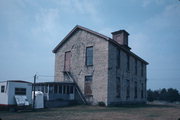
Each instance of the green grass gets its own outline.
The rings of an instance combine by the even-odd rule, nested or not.
[[[91,106],[87,106],[79,105],[81,106],[76,106],[57,108],[52,108],[37,110],[29,112],[14,112],[0,111],[0,118],[3,120],[51,120],[49,119],[58,120],[120,120],[118,119],[127,120],[174,120],[178,120],[179,117],[180,119],[180,105],[126,105],[119,107],[107,107]]]

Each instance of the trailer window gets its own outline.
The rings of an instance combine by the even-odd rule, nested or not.
[[[5,86],[3,86],[5,85],[1,86],[1,93],[4,93],[5,91]]]
[[[15,88],[15,95],[26,95],[26,88]]]

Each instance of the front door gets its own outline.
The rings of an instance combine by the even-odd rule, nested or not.
[[[71,51],[67,51],[69,52],[65,52],[65,56],[64,67],[64,71],[70,71],[71,67]]]

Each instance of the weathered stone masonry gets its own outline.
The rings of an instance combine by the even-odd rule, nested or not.
[[[148,63],[130,51],[130,49],[128,46],[128,40],[127,36],[123,36],[124,32],[120,31],[121,35],[122,36],[118,38],[123,38],[122,42],[126,43],[125,47],[121,43],[103,35],[88,29],[80,26],[76,26],[61,42],[53,51],[55,54],[55,81],[69,81],[68,77],[63,73],[65,65],[65,53],[70,51],[71,53],[70,65],[70,70],[69,70],[75,79],[83,94],[86,88],[91,89],[91,96],[86,96],[87,101],[92,104],[96,104],[99,102],[103,102],[107,105],[121,103],[129,103],[146,102],[146,66]],[[87,47],[93,47],[93,65],[89,66],[86,65],[86,51]],[[92,76],[92,81],[88,81],[88,85],[91,85],[85,87],[86,83],[85,82],[85,76]],[[135,97],[135,82],[137,82],[137,97]],[[127,70],[127,59],[129,59],[129,70]],[[137,74],[135,74],[135,66],[137,62]],[[129,96],[127,99],[127,87],[129,89]],[[120,53],[120,56],[116,55]],[[126,86],[128,82],[129,86]],[[140,68],[143,67],[143,69]]]

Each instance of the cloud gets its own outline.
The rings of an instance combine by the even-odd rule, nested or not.
[[[91,19],[95,22],[102,22],[101,18],[98,16],[100,16],[98,12],[98,7],[99,3],[98,1],[86,0],[58,0],[54,2],[59,5],[62,9],[63,8],[62,10],[70,13],[79,14],[83,15],[90,16],[90,20]]]
[[[51,35],[52,35],[57,26],[56,27],[59,17],[60,19],[60,14],[58,9],[47,9],[41,8],[39,14],[38,12],[35,16],[35,21],[37,25],[37,26],[34,30],[33,28],[33,33],[36,34],[36,33],[38,34],[40,32],[47,33]]]
[[[142,7],[147,7],[152,4],[160,5],[164,3],[166,1],[164,0],[142,0]]]
[[[179,29],[180,27],[179,20],[180,22],[180,6],[177,4],[172,4],[167,6],[166,6],[162,13],[158,14],[155,16],[154,16],[148,20],[147,20],[145,24],[146,24],[152,27],[153,28],[155,28],[152,30],[159,30],[171,28],[177,29],[175,28]]]

